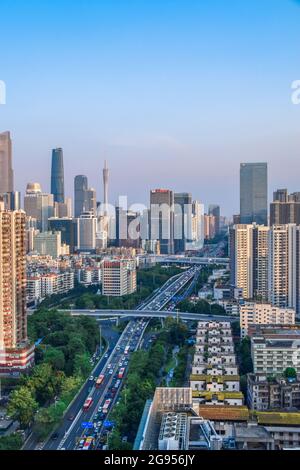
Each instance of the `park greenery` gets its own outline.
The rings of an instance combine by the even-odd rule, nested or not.
[[[99,329],[95,320],[87,317],[73,317],[54,310],[41,309],[29,318],[28,324],[29,338],[35,343],[39,338],[41,342],[36,349],[36,363],[30,374],[21,378],[17,387],[11,394],[8,406],[8,412],[14,419],[18,420],[24,429],[33,424],[33,429],[39,438],[45,438],[62,417],[69,404],[91,370],[90,356],[94,353],[99,341]]]
[[[157,336],[149,351],[138,351],[132,354],[128,373],[119,403],[114,409],[111,416],[116,424],[109,438],[109,447],[111,450],[118,449],[118,450],[131,449],[135,438],[146,400],[152,398],[156,387],[162,384],[164,377],[165,366],[170,360],[174,346],[177,345],[182,348],[184,346],[189,333],[185,324],[181,322],[177,324],[175,320],[168,318],[163,329]],[[176,377],[183,376],[182,365]],[[125,443],[122,439],[125,435],[127,439]]]
[[[197,313],[201,314],[216,315],[226,315],[226,313],[223,307],[217,304],[211,304],[205,300],[204,299],[200,299],[200,300],[193,302],[189,300],[184,300],[178,304],[178,307],[181,312]]]
[[[14,433],[7,436],[1,436],[0,439],[0,451],[5,450],[18,450],[21,448],[22,444],[22,439],[21,435],[17,433]]]

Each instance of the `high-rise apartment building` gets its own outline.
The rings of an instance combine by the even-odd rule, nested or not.
[[[241,163],[240,168],[240,220],[241,224],[250,224],[254,222],[260,225],[267,225],[268,220],[267,219],[268,212],[267,205],[268,183],[267,178],[267,163]]]
[[[119,297],[124,295],[128,295],[136,291],[137,284],[136,283],[136,261],[132,259],[112,259],[108,260],[103,260],[101,264],[101,268],[102,272],[101,276],[102,280],[102,294],[108,296],[115,296]]]
[[[52,157],[51,180],[51,194],[53,194],[54,202],[63,203],[65,198],[64,189],[64,174],[63,155],[63,151],[60,147],[52,150]]]
[[[285,224],[294,223],[298,225],[300,224],[300,202],[299,193],[293,193],[288,195],[287,189],[279,189],[273,193],[273,201],[270,205],[270,225],[281,225]]]
[[[27,369],[34,362],[34,347],[29,345],[27,335],[26,287],[26,249],[25,230],[26,216],[23,211],[8,211],[0,210],[0,375],[4,375],[12,373],[18,373]]]
[[[288,225],[273,226],[270,232],[270,245],[269,249],[270,253],[269,264],[270,302],[279,307],[288,307],[295,308],[298,314],[300,305],[300,284],[299,280],[300,270],[300,266],[299,262],[300,256],[300,228],[294,224],[286,224]]]
[[[48,219],[54,215],[54,205],[53,194],[42,193],[41,188],[39,183],[29,183],[27,186],[26,193],[24,199],[24,208],[27,216],[34,218],[37,222],[37,229],[41,231],[48,231]]]
[[[157,189],[155,190],[151,190],[150,195],[150,240],[158,240],[160,243],[160,254],[174,254],[174,195],[173,191],[166,189]]]
[[[265,226],[259,226],[255,224],[239,224],[230,228],[230,240],[229,244],[231,275],[231,283],[236,286],[243,289],[243,296],[248,299],[255,298],[262,300],[267,300],[269,292],[268,280],[269,254],[269,244],[268,240],[269,234],[269,228]]]
[[[10,132],[0,133],[0,194],[11,193],[14,191],[13,171],[12,166],[12,143],[10,135]]]
[[[216,233],[216,217],[213,215],[204,214],[204,239],[209,240],[213,239],[215,237]]]

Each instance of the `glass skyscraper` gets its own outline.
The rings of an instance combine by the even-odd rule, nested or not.
[[[74,180],[74,211],[75,217],[78,217],[87,210],[87,199],[88,181],[87,177],[84,175],[77,175]]]
[[[54,202],[63,203],[65,198],[64,195],[64,174],[63,155],[63,151],[60,147],[52,151],[52,158],[51,181],[51,193],[54,197]]]
[[[254,222],[261,225],[267,225],[268,220],[267,197],[268,190],[267,171],[267,163],[241,163],[240,168],[240,222],[243,224],[250,224]]]

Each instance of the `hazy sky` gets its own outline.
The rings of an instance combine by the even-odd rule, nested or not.
[[[291,83],[300,77],[300,2],[288,0],[57,0],[0,0],[0,79],[7,83],[7,104],[0,107],[0,131],[11,130],[14,143],[15,187],[23,192],[28,181],[38,181],[47,192],[50,187],[51,148],[59,146],[64,148],[66,193],[73,196],[73,179],[76,174],[87,174],[90,185],[97,189],[98,199],[102,199],[102,163],[106,157],[111,170],[110,201],[114,202],[118,194],[127,194],[131,202],[148,202],[150,188],[165,187],[180,191],[189,191],[205,204],[219,203],[227,216],[239,210],[239,162],[244,161],[269,161],[269,192],[278,187],[288,187],[291,191],[300,190],[300,107],[291,104]]]

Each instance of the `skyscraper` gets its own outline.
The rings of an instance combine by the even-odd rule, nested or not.
[[[300,234],[299,227],[294,224],[287,224],[285,225],[273,226],[270,230],[270,261],[269,265],[270,291],[270,302],[279,307],[290,307],[296,309],[297,314],[299,314],[300,304],[300,267],[299,263],[300,255]]]
[[[0,194],[10,193],[14,191],[13,175],[12,162],[12,144],[10,136],[10,132],[5,132],[0,134]]]
[[[26,215],[36,219],[37,223],[37,228],[41,231],[48,231],[48,219],[54,215],[54,211],[53,194],[42,193],[41,188],[39,183],[29,183],[27,186],[26,193],[24,199],[24,207]]]
[[[5,211],[0,209],[0,374],[5,374],[13,371],[20,372],[26,369],[33,363],[34,357],[34,347],[29,345],[27,337],[26,285],[26,251],[25,228],[26,214],[22,211]]]
[[[158,240],[160,243],[160,250],[161,254],[174,254],[174,195],[173,191],[166,189],[158,189],[150,191],[150,240]]]
[[[250,224],[254,222],[258,224],[267,225],[267,216],[268,212],[267,207],[267,193],[268,189],[267,176],[267,163],[241,163],[240,168],[240,220],[241,224]]]
[[[88,180],[86,176],[84,175],[77,175],[74,180],[74,213],[75,217],[79,218],[81,214],[87,210],[86,207],[86,199],[87,195],[86,192],[88,188]]]
[[[96,194],[96,190],[92,188],[88,188],[86,192],[86,205],[85,210],[88,211],[93,212],[93,215],[96,216],[97,212],[97,205]]]
[[[231,281],[232,285],[243,289],[243,297],[249,299],[256,298],[260,300],[267,300],[269,295],[268,286],[269,252],[269,227],[263,225],[249,224],[239,224],[230,228],[230,242],[229,246],[230,256],[230,267]]]
[[[65,198],[64,189],[64,174],[63,155],[63,151],[61,148],[57,148],[52,151],[52,157],[51,180],[51,193],[54,197],[54,202],[63,203]]]
[[[273,201],[270,205],[270,225],[280,225],[294,223],[298,225],[300,224],[300,201],[297,193],[289,194],[288,196],[287,189],[279,189],[273,193]]]
[[[94,251],[96,247],[97,220],[97,219],[92,212],[85,212],[79,217],[77,226],[78,228],[78,233],[77,237],[78,249],[81,251]]]
[[[209,206],[208,215],[211,215],[215,217],[215,232],[216,236],[219,232],[220,230],[220,207],[221,206],[212,204],[210,205]]]
[[[108,190],[109,174],[109,170],[107,166],[107,161],[105,160],[103,172],[103,179],[104,197],[104,215],[108,215]]]
[[[192,195],[189,193],[175,193],[174,196],[174,247],[175,253],[184,252],[186,248],[187,243],[192,241]]]

